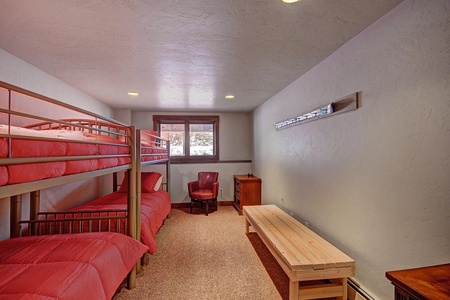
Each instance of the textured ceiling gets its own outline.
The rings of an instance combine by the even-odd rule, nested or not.
[[[251,111],[305,73],[361,31],[399,4],[402,0],[305,0],[292,4],[286,4],[278,0],[77,0],[0,0],[0,48],[12,54],[63,81],[116,108],[138,110],[169,111]],[[224,99],[228,93],[237,96],[234,100]],[[139,96],[133,97],[126,95],[130,91],[138,92]]]

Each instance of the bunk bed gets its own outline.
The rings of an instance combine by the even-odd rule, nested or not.
[[[155,254],[157,247],[155,237],[167,216],[169,215],[171,207],[168,180],[163,184],[166,190],[160,189],[162,182],[162,174],[157,172],[141,172],[141,166],[165,162],[167,178],[170,174],[169,170],[168,141],[159,137],[154,130],[138,130],[136,132],[136,151],[137,155],[136,174],[136,205],[139,209],[136,216],[136,235],[148,248],[148,253]],[[56,211],[48,212],[40,211],[33,220],[23,220],[18,223],[27,225],[28,230],[21,234],[30,235],[59,234],[72,232],[111,231],[123,233],[127,233],[127,225],[124,221],[127,211],[129,187],[129,174],[130,170],[126,170],[121,185],[117,184],[117,173],[114,173],[113,184],[114,192],[73,208],[66,212]],[[38,127],[48,128],[47,124]]]
[[[128,288],[135,288],[136,268],[132,267],[139,263],[139,259],[148,248],[135,240],[140,236],[140,179],[141,165],[160,163],[166,163],[167,181],[169,177],[169,147],[153,136],[140,138],[146,132],[137,132],[134,126],[130,126],[8,84],[0,81],[0,199],[10,198],[10,233],[11,239],[0,242],[0,270],[13,272],[0,281],[0,298],[11,294],[13,285],[22,288],[20,281],[20,272],[10,268],[9,263],[19,265],[23,263],[35,272],[42,269],[44,273],[66,274],[70,277],[71,285],[81,287],[83,280],[76,272],[94,273],[92,270],[75,270],[71,264],[58,264],[46,257],[35,260],[23,257],[25,261],[20,260],[20,248],[32,253],[47,252],[48,239],[63,241],[49,252],[62,255],[67,252],[76,256],[83,256],[88,262],[98,256],[108,268],[115,263],[121,264],[123,253],[134,254],[123,260],[122,277],[126,269]],[[35,234],[43,223],[39,220],[40,190],[82,180],[113,174],[115,180],[117,172],[125,172],[129,175],[126,180],[129,188],[123,196],[127,204],[122,208],[87,217],[73,218],[73,224],[68,232],[58,235],[21,237],[22,233]],[[104,246],[102,251],[89,257],[90,251],[81,252],[66,251],[73,248],[85,249],[89,246],[79,246],[84,238],[90,243],[101,243],[108,239],[107,244],[116,245],[126,245],[119,249]],[[22,195],[30,194],[30,220],[21,220]],[[87,233],[93,228],[92,224],[105,224],[116,224],[106,229],[117,233],[100,232]],[[112,286],[116,287],[116,281],[112,281],[105,292],[105,299],[112,298]],[[101,277],[112,271],[108,270],[96,268]],[[67,118],[55,119],[51,116],[67,116]],[[43,261],[48,263],[45,267],[39,268]],[[115,252],[114,256],[108,256],[107,252]],[[48,265],[53,265],[56,269],[48,269]],[[85,230],[85,224],[89,224],[89,230]],[[35,273],[34,278],[41,276]],[[87,263],[80,260],[79,264]],[[116,232],[126,233],[128,236]]]
[[[136,164],[136,188],[137,196],[136,200],[139,207],[146,207],[141,213],[137,215],[137,222],[138,224],[136,232],[137,236],[149,247],[149,253],[154,254],[157,248],[155,237],[165,218],[169,216],[171,207],[170,194],[170,141],[159,137],[156,131],[138,129],[136,136],[136,145],[138,156],[137,160],[141,163]],[[155,182],[155,172],[151,173],[146,173],[142,172],[142,168],[157,163],[165,163],[165,190],[159,188],[160,181]],[[119,192],[127,193],[127,188],[126,184],[130,181],[125,176]],[[157,179],[161,180],[162,176]],[[140,219],[143,218],[144,222]]]

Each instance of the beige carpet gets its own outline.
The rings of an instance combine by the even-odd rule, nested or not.
[[[172,209],[171,216],[167,219],[157,235],[158,249],[154,255],[146,255],[146,262],[137,278],[137,287],[132,290],[122,289],[120,293],[115,296],[113,300],[134,299],[187,299],[233,299],[260,300],[282,299],[259,257],[253,242],[256,236],[250,237],[245,234],[244,217],[238,215],[235,209],[230,206],[221,206],[218,211],[210,211],[209,216],[205,216],[203,212],[194,210],[194,214],[189,214],[189,210]]]

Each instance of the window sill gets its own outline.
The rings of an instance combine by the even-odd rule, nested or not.
[[[232,163],[252,163],[252,160],[206,160],[192,161],[194,160],[186,161],[180,161],[171,159],[170,163],[173,164],[205,164]]]

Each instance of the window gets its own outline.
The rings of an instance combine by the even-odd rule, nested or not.
[[[176,162],[210,162],[219,160],[219,152],[218,148],[219,142],[219,116],[194,116],[172,115],[153,115],[154,128],[159,132],[161,137],[170,140],[170,149],[171,161]]]

